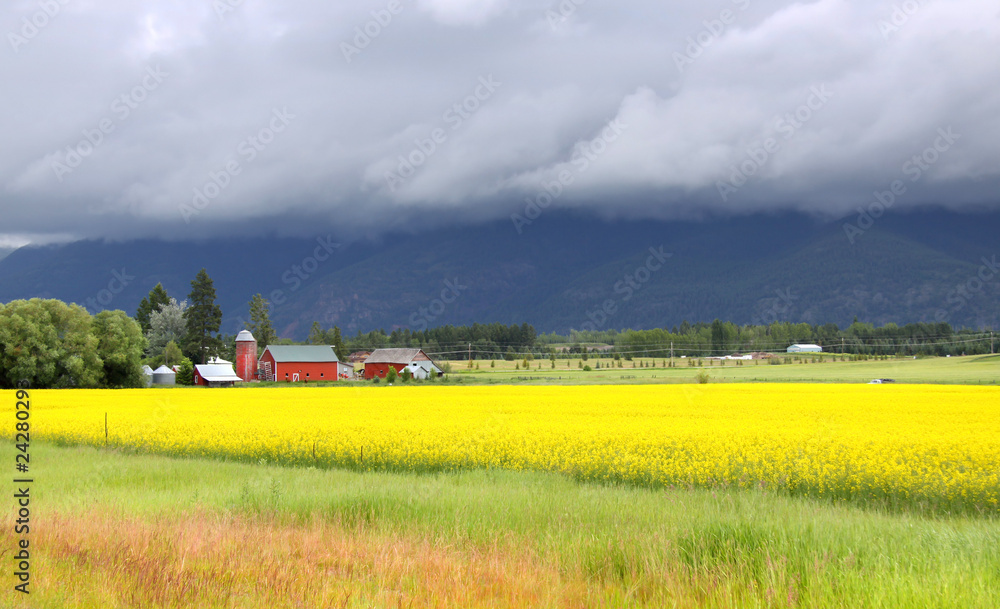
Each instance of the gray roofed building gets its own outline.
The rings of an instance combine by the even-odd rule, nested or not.
[[[416,359],[423,359],[430,362],[430,358],[426,356],[421,349],[395,348],[390,348],[386,349],[377,349],[365,360],[365,364],[386,363],[391,363],[408,364]]]
[[[294,362],[313,363],[317,363],[340,362],[332,346],[322,345],[268,345],[265,350],[270,353],[276,363]]]
[[[236,374],[231,364],[205,364],[195,366],[195,384],[211,386],[215,387],[220,386],[231,385],[237,382],[243,382],[243,379]]]
[[[818,353],[823,352],[823,348],[820,346],[812,344],[792,344],[787,350],[788,353]]]

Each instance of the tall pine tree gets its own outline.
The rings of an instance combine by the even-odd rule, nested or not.
[[[254,336],[257,342],[259,351],[263,349],[267,346],[276,342],[277,336],[269,317],[269,313],[270,303],[259,294],[255,294],[250,302],[249,307],[250,321],[246,324],[247,328]]]
[[[221,309],[215,302],[216,294],[212,280],[203,267],[191,283],[192,291],[189,296],[190,307],[185,311],[187,331],[184,341],[184,352],[192,360],[203,364],[207,362],[209,356],[215,354],[220,346],[217,338],[212,335],[218,332],[221,325],[222,315]]]
[[[150,292],[147,297],[143,298],[138,308],[135,319],[139,322],[143,335],[147,334],[151,328],[150,320],[152,313],[160,311],[163,306],[169,304],[170,298],[160,282]]]
[[[314,321],[311,327],[307,340],[308,344],[315,345],[322,345],[326,344],[326,339],[324,330],[319,322]]]
[[[725,346],[725,333],[723,324],[720,319],[716,319],[712,322],[711,329],[712,350],[714,355],[721,356],[724,354]]]
[[[341,331],[338,326],[334,326],[332,333],[332,337],[331,344],[338,358],[343,361],[343,360],[346,355],[346,349],[343,340]]]

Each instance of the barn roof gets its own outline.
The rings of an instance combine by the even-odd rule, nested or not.
[[[200,377],[206,381],[213,382],[240,382],[244,380],[236,375],[231,365],[223,364],[205,364],[194,366]]]
[[[377,349],[365,360],[365,364],[382,363],[408,364],[415,359],[418,355],[422,353],[422,349],[393,348],[388,349]]]
[[[309,345],[305,346],[295,345],[270,345],[265,349],[270,352],[276,363],[288,363],[292,362],[313,363],[333,363],[340,362],[336,354],[331,346],[323,345]]]

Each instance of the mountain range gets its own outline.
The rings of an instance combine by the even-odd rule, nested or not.
[[[94,312],[103,308],[122,309],[133,315],[142,297],[159,281],[179,301],[190,292],[190,281],[203,266],[213,279],[224,318],[222,332],[232,334],[242,328],[251,295],[261,293],[272,302],[272,320],[281,336],[303,340],[314,321],[348,332],[493,322],[533,324],[539,332],[592,329],[665,327],[718,318],[740,324],[779,321],[850,324],[854,318],[875,324],[947,321],[958,327],[1000,327],[1000,269],[994,269],[1000,252],[1000,214],[956,214],[937,210],[826,223],[803,215],[763,215],[683,221],[612,221],[553,212],[518,227],[508,221],[357,240],[325,234],[310,238],[245,238],[198,242],[78,242],[60,245],[21,248],[0,259],[0,302],[37,296],[79,303]]]

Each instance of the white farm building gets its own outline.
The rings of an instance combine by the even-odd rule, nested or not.
[[[812,344],[794,344],[787,348],[787,353],[819,353],[823,352],[823,348],[820,346]]]

